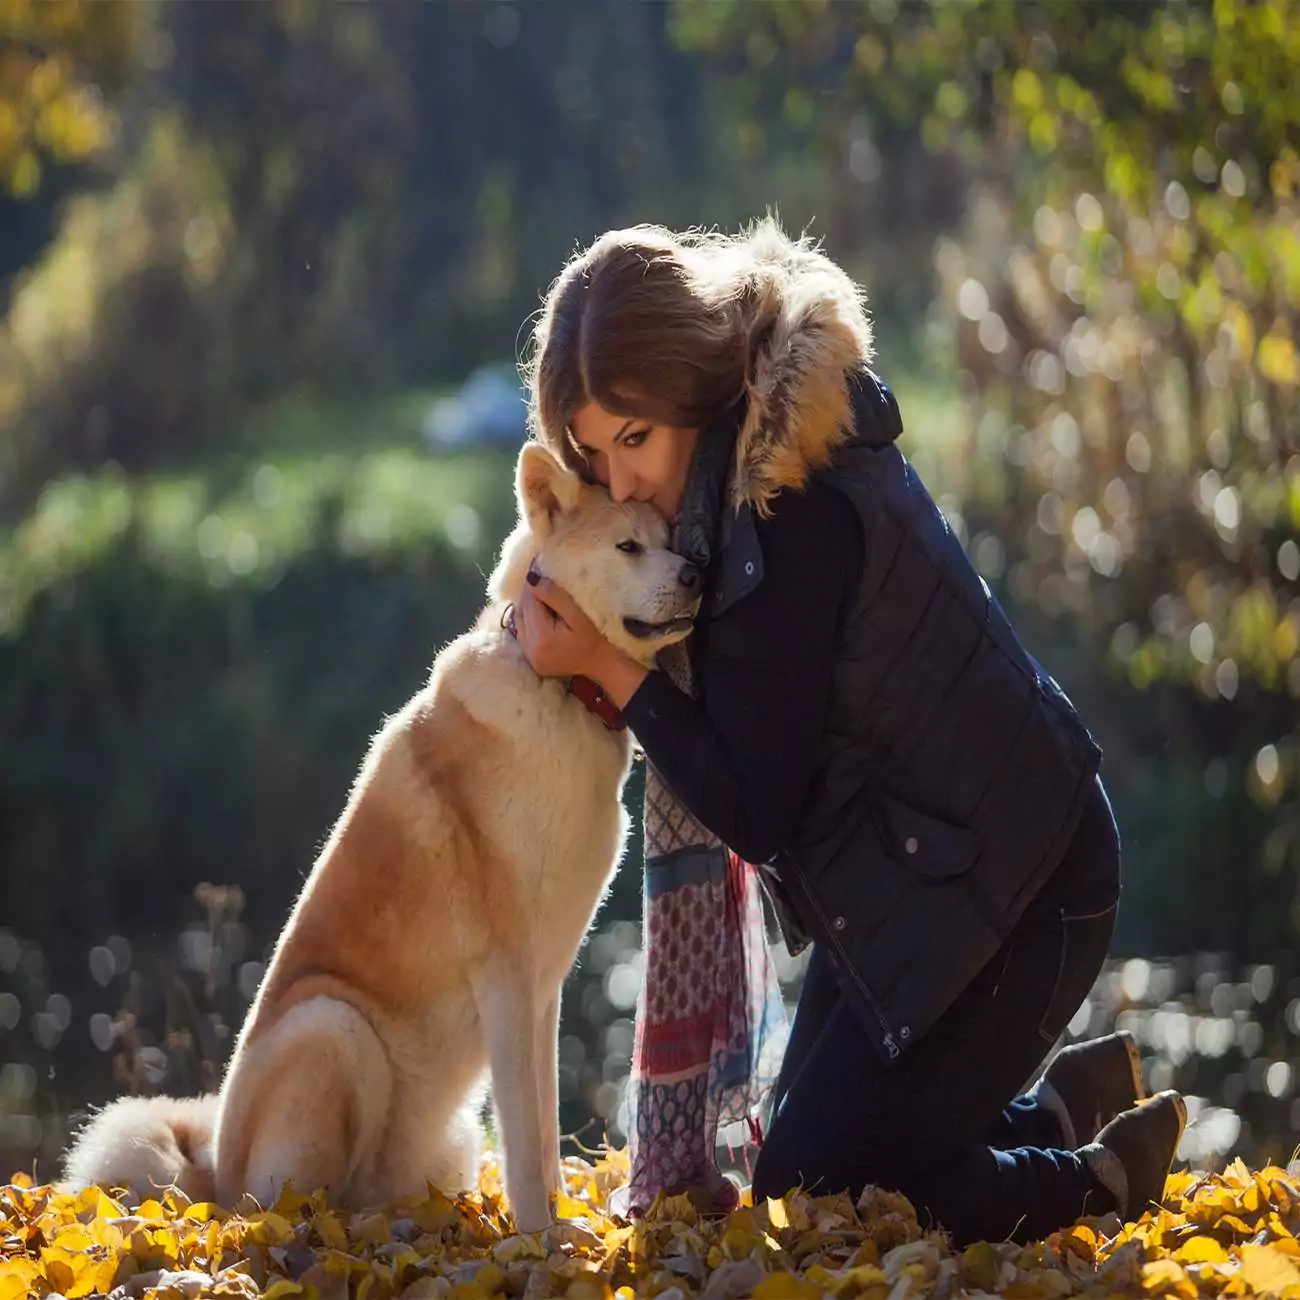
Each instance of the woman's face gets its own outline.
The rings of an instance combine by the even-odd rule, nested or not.
[[[670,522],[675,519],[681,507],[687,476],[698,437],[698,429],[657,425],[645,419],[611,414],[592,401],[578,410],[571,425],[573,437],[585,453],[595,478],[608,489],[613,500],[620,502],[632,500],[653,504]]]

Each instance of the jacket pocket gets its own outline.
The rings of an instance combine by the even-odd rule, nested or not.
[[[882,791],[879,796],[883,834],[897,861],[920,875],[935,878],[948,878],[962,875],[974,865],[980,853],[980,840],[975,832],[922,812],[894,796]]]

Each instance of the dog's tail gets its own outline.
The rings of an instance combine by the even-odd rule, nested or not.
[[[213,1138],[218,1099],[217,1093],[196,1098],[128,1097],[114,1101],[95,1114],[78,1135],[65,1159],[63,1186],[70,1191],[93,1184],[128,1189],[140,1200],[174,1185],[192,1201],[214,1200]]]

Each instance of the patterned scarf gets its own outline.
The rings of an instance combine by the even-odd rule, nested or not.
[[[661,1191],[672,1195],[692,1186],[721,1212],[735,1207],[736,1187],[718,1170],[718,1128],[744,1120],[761,1139],[758,1120],[776,1079],[785,1037],[785,1010],[770,958],[755,872],[692,816],[647,762],[644,809],[645,860],[643,910],[644,980],[638,1004],[627,1127],[631,1157],[629,1213],[644,1214]],[[702,434],[672,545],[707,573],[714,550],[734,441],[720,430]],[[688,642],[681,642],[659,655],[659,666],[682,691],[696,695]]]

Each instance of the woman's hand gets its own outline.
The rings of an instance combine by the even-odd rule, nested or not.
[[[530,572],[529,581],[515,607],[517,640],[534,671],[541,677],[583,676],[595,681],[619,709],[625,706],[648,672],[610,644],[566,592],[544,577]]]
[[[517,639],[534,671],[543,677],[592,676],[592,670],[599,661],[602,649],[612,649],[594,625],[566,592],[544,577],[530,572],[529,581],[515,607]]]

